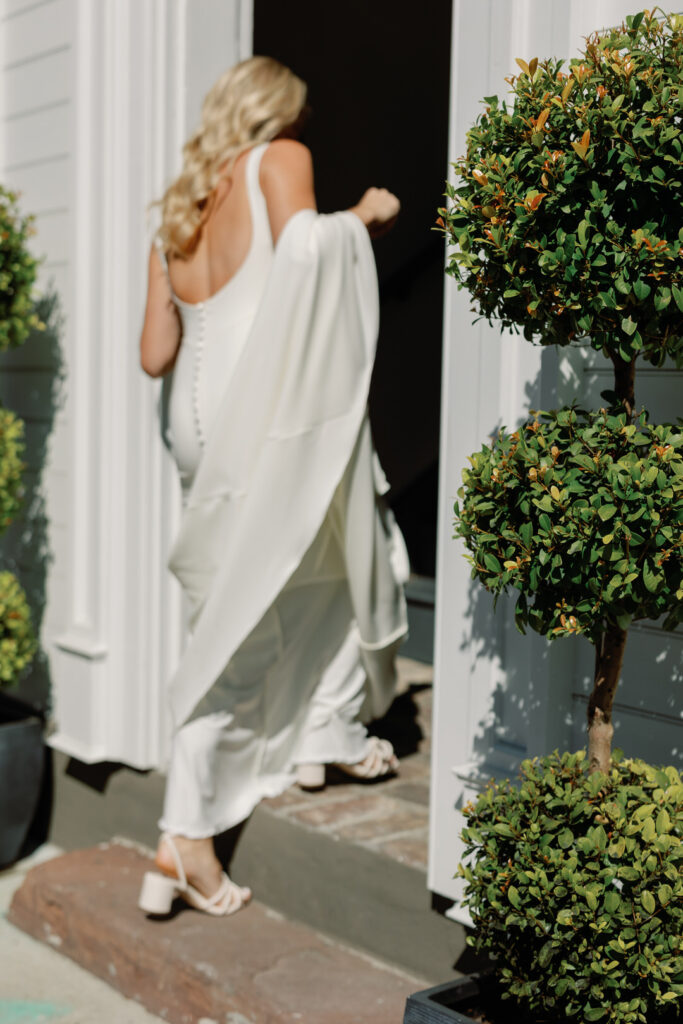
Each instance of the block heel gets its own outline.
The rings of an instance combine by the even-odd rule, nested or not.
[[[324,788],[326,779],[325,765],[317,763],[298,764],[296,771],[297,781],[300,788],[307,790],[319,790]]]
[[[177,882],[157,872],[147,871],[144,876],[138,902],[139,908],[150,914],[165,914],[169,913],[175,896],[178,891]]]
[[[368,736],[368,753],[362,761],[350,764],[333,762],[333,766],[358,781],[374,781],[397,774],[399,767],[399,761],[390,742],[375,736]],[[296,779],[300,788],[306,790],[320,790],[324,788],[326,780],[325,764],[313,763],[303,763],[296,766]]]

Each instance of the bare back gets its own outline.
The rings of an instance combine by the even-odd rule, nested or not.
[[[205,302],[227,286],[248,264],[255,240],[249,199],[248,164],[252,149],[236,159],[231,180],[225,179],[219,183],[196,250],[189,259],[170,258],[167,277],[162,259],[155,244],[150,250],[147,300],[143,328],[140,340],[141,362],[144,370],[152,376],[161,376],[171,370],[179,353],[182,335],[177,306],[189,307]],[[259,168],[258,185],[267,209],[269,248],[274,245],[289,219],[300,209],[316,209],[310,152],[298,141],[282,138],[267,145]]]
[[[248,253],[253,231],[246,178],[248,151],[238,157],[230,178],[222,177],[209,200],[210,209],[203,226],[199,242],[195,251],[188,260],[172,259],[169,263],[169,275],[174,292],[178,298],[189,303],[203,302],[225,286],[240,268]]]

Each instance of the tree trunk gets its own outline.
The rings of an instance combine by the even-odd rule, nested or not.
[[[612,357],[614,369],[614,390],[618,400],[623,401],[630,420],[633,416],[635,405],[635,357],[629,362],[625,362],[617,352]]]
[[[627,636],[627,632],[610,623],[596,646],[594,684],[588,707],[588,737],[589,771],[608,772],[611,764],[611,748],[613,735],[612,708],[622,666]],[[614,390],[618,401],[623,401],[629,420],[633,418],[635,406],[635,357],[628,363],[617,354],[612,355],[614,370]]]
[[[589,772],[599,771],[608,772],[611,764],[611,746],[613,734],[612,717],[612,708],[620,675],[628,632],[611,623],[601,636],[596,648],[594,686],[589,700],[588,711],[588,738]]]

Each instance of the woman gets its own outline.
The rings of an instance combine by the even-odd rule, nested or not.
[[[383,502],[365,408],[377,330],[377,290],[369,238],[390,228],[398,213],[399,201],[385,189],[370,189],[352,210],[328,216],[317,215],[310,152],[296,139],[305,114],[306,87],[291,71],[270,58],[254,57],[224,73],[205,98],[200,128],[185,146],[183,171],[162,199],[162,224],[150,253],[147,305],[140,344],[142,369],[155,378],[173,371],[167,437],[181,477],[184,517],[168,563],[186,591],[191,636],[169,691],[175,727],[155,872],[146,873],[139,905],[149,912],[166,913],[175,892],[209,914],[230,914],[248,902],[251,892],[229,880],[215,854],[212,837],[246,818],[260,799],[284,791],[296,777],[303,786],[323,786],[325,763],[335,763],[359,779],[395,773],[398,763],[390,744],[368,735],[362,721],[388,707],[396,683],[392,657],[406,630],[402,583],[406,574],[405,548]]]

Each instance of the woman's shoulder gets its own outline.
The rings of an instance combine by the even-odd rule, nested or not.
[[[289,138],[278,138],[269,143],[263,154],[261,162],[261,179],[264,186],[275,177],[281,180],[283,177],[292,178],[312,178],[313,166],[311,153],[307,146],[298,140]]]

